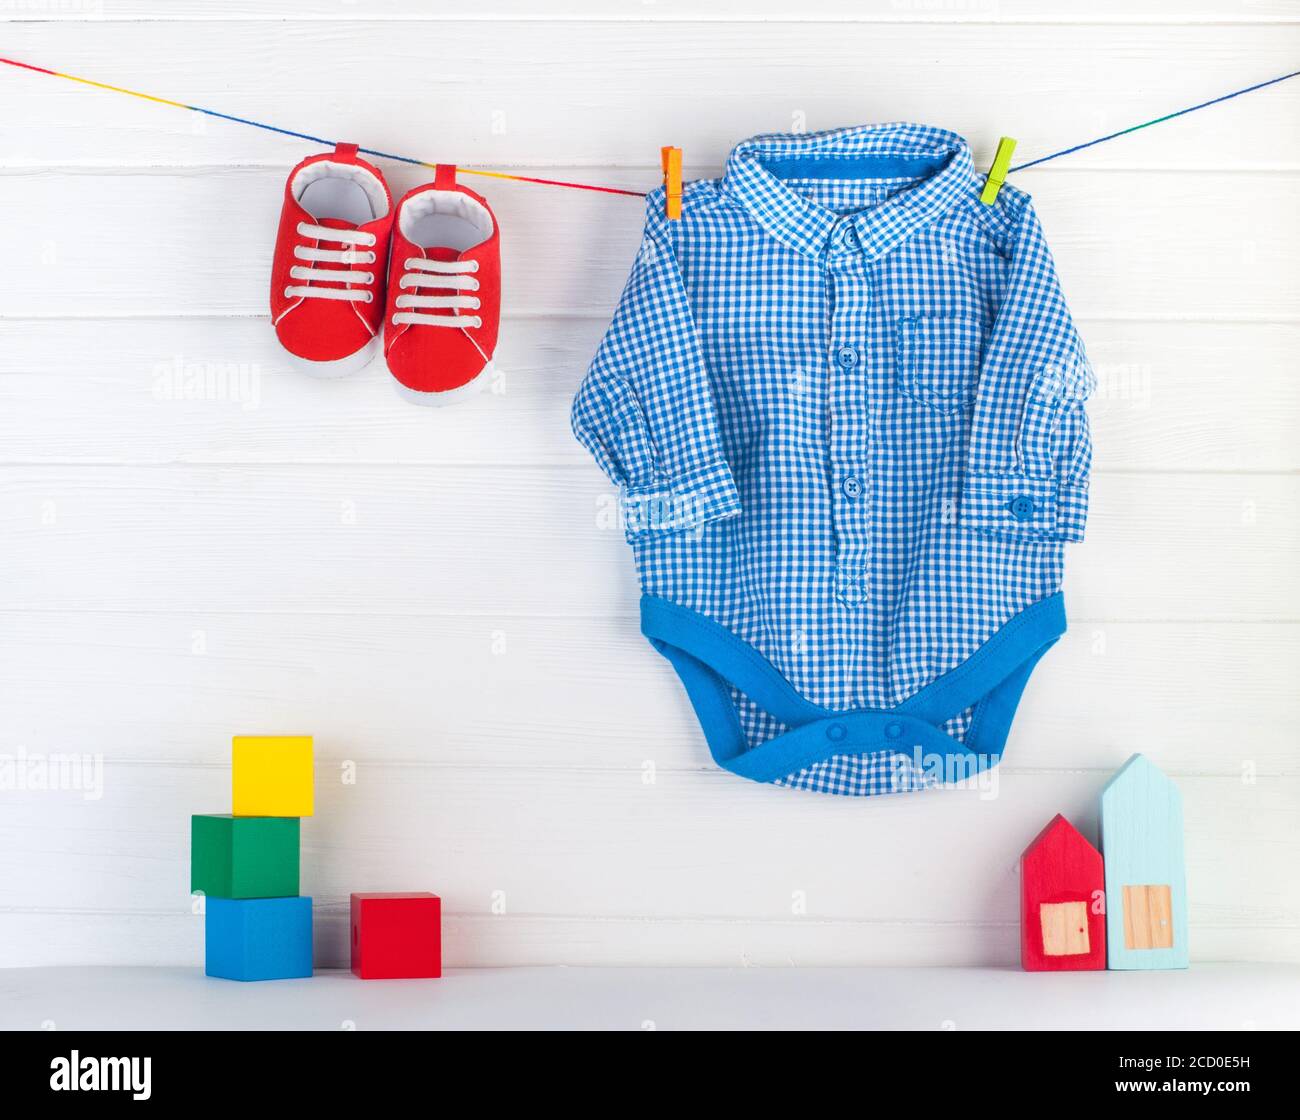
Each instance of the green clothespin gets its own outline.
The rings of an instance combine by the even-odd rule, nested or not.
[[[993,162],[979,200],[986,205],[992,205],[996,200],[999,192],[1004,183],[1017,142],[1014,138],[1004,137],[1000,138]]]

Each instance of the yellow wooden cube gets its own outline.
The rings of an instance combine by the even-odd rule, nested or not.
[[[313,815],[313,741],[311,736],[235,736],[232,742],[232,816],[306,817]]]

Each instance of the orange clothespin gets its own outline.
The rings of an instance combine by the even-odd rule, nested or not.
[[[661,148],[661,157],[664,185],[666,190],[665,203],[666,218],[676,220],[681,218],[683,182],[682,177],[682,150],[677,147],[666,146]]]

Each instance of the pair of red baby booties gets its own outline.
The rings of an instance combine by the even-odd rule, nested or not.
[[[423,404],[442,404],[477,390],[489,374],[498,336],[500,297],[499,228],[485,198],[457,183],[455,166],[437,165],[433,181],[410,190],[395,206],[382,172],[358,156],[357,145],[339,144],[334,152],[305,159],[292,170],[287,181],[274,258],[270,294],[272,321],[281,345],[306,371],[321,377],[340,377],[369,363],[381,347],[388,368],[402,394]]]

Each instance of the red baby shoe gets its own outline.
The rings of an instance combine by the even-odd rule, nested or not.
[[[499,231],[493,212],[483,197],[456,183],[454,166],[438,165],[433,182],[414,189],[400,200],[393,229],[384,325],[384,347],[387,364],[403,395],[421,404],[443,404],[477,391],[490,368],[498,336],[500,297]]]
[[[364,366],[377,352],[392,219],[392,198],[381,171],[357,157],[357,145],[340,143],[333,153],[307,158],[294,168],[287,181],[272,270],[271,287],[271,317],[279,341],[297,363],[318,377],[337,377]]]

